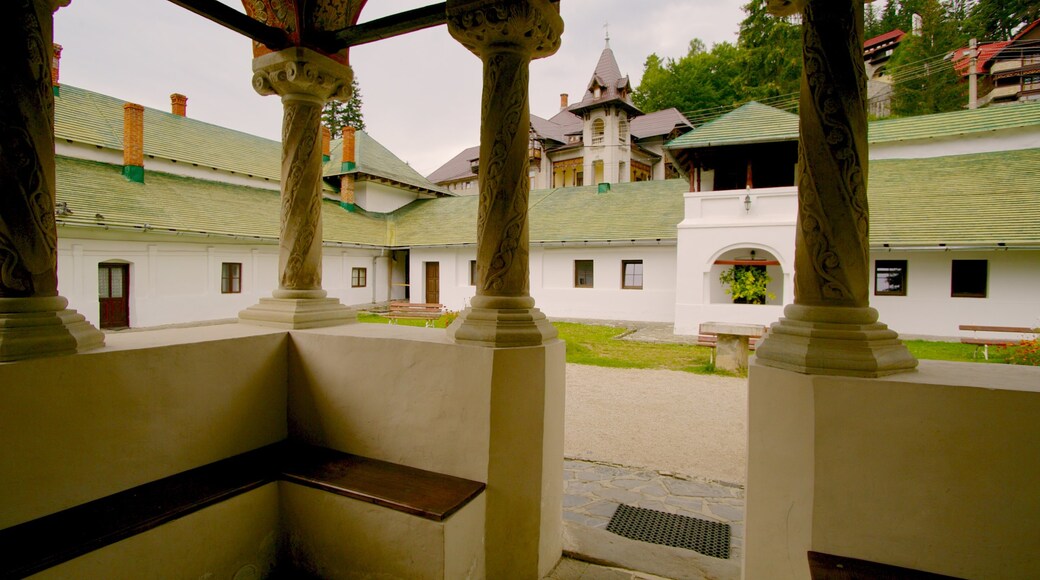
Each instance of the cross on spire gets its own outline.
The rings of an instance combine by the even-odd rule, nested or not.
[[[609,22],[605,22],[604,27],[605,31],[605,35],[606,47],[609,48],[609,43],[610,39],[609,32]]]

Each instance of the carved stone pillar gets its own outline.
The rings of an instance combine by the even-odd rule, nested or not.
[[[55,167],[53,134],[54,100],[52,85],[52,58],[53,10],[68,3],[49,0],[14,0],[0,9],[0,51],[4,56],[0,65],[0,144],[0,361],[70,353],[103,345],[104,335],[73,310],[66,309],[68,301],[57,293],[57,233],[55,219]]]
[[[528,89],[530,59],[552,55],[559,47],[563,25],[557,6],[546,0],[507,0],[489,1],[457,0],[448,2],[448,27],[452,36],[483,60],[483,91],[481,117],[480,168],[480,187],[477,232],[477,292],[470,305],[447,331],[456,341],[489,346],[523,346],[540,344],[556,336],[556,331],[537,308],[529,294],[529,243],[528,212],[529,182],[528,140],[530,123]]]
[[[799,186],[799,210],[796,231],[795,298],[758,348],[757,361],[762,364],[810,374],[829,374],[873,377],[911,370],[918,365],[894,332],[878,321],[878,312],[869,306],[870,261],[868,236],[866,78],[862,56],[863,26],[862,0],[806,0],[802,13],[804,62],[800,96]]]
[[[344,98],[349,93],[352,77],[349,67],[305,48],[295,47],[253,58],[253,87],[262,95],[280,94],[283,105],[279,285],[272,298],[261,298],[260,303],[241,312],[239,317],[242,322],[289,328],[305,328],[336,325],[356,320],[356,313],[328,296],[321,286],[322,256],[321,186],[322,164],[322,146],[320,128],[320,114],[325,102],[332,97]]]

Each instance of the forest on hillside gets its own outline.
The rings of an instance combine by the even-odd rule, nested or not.
[[[766,0],[751,0],[743,8],[745,13],[736,43],[718,43],[709,48],[699,39],[691,39],[686,56],[674,58],[650,54],[645,60],[642,79],[633,96],[635,104],[647,113],[675,106],[697,125],[752,100],[787,110],[796,111],[801,70],[801,30],[797,17],[777,18],[766,13]],[[967,87],[954,71],[950,53],[967,45],[971,37],[983,42],[1009,39],[1022,26],[1040,17],[1040,0],[878,0],[865,5],[865,39],[896,29],[911,32],[913,14],[920,14],[923,23],[920,36],[907,35],[898,47],[886,67],[895,84],[891,110],[894,116],[907,116],[956,110],[967,104]]]

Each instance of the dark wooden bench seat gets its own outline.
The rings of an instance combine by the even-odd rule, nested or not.
[[[959,578],[886,564],[817,552],[809,551],[808,556],[811,580],[964,580]]]
[[[389,310],[386,316],[390,321],[390,323],[395,323],[397,319],[418,319],[425,320],[427,327],[433,326],[433,322],[444,314],[444,306],[440,304],[430,303],[413,303],[406,301],[390,301]]]
[[[285,481],[326,491],[436,521],[443,521],[485,490],[483,483],[331,450],[286,441],[193,469],[10,527],[0,531],[0,578],[22,578],[148,530],[275,481]]]
[[[970,331],[975,334],[971,337],[961,337],[960,343],[975,345],[975,350],[972,358],[976,358],[980,347],[983,349],[984,357],[988,361],[988,346],[1008,346],[1018,344],[1021,340],[1006,338],[987,338],[978,336],[978,332],[984,332],[1008,334],[1030,334],[1035,335],[1038,333],[1037,329],[1026,327],[1012,327],[985,325],[960,325],[959,329],[963,331]]]

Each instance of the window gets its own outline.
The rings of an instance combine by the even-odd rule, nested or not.
[[[242,267],[242,263],[222,263],[221,286],[221,293],[225,294],[230,293],[241,293]]]
[[[628,144],[629,138],[629,124],[626,117],[623,113],[619,121],[618,129],[619,133],[618,134],[619,142],[622,144]]]
[[[907,292],[907,260],[876,260],[875,265],[875,295],[883,295],[906,296]]]
[[[592,132],[592,145],[602,145],[604,138],[604,123],[603,119],[595,119],[592,123],[591,134]]]
[[[351,287],[355,288],[364,287],[367,285],[367,268],[353,267],[351,274]]]
[[[622,289],[643,289],[643,260],[622,260]]]
[[[575,288],[593,288],[593,260],[575,260],[574,264],[575,272]]]
[[[987,260],[953,260],[951,278],[951,297],[974,297],[985,298],[987,294],[987,283],[988,265]]]
[[[476,286],[478,281],[477,270],[477,260],[470,260],[469,265],[469,286]]]

